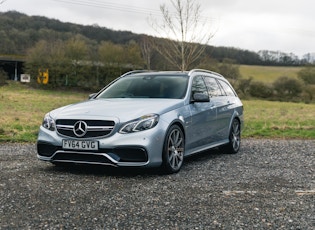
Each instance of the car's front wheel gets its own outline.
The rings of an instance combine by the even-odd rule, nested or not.
[[[171,126],[167,133],[163,148],[163,169],[165,173],[175,173],[179,171],[183,163],[184,159],[184,151],[185,143],[183,131],[181,129],[178,125],[174,125],[172,126]]]

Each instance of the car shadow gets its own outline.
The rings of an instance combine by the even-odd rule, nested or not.
[[[58,165],[52,165],[46,168],[46,171],[49,171],[55,173],[68,173],[78,175],[87,175],[100,176],[100,177],[104,176],[127,177],[132,177],[148,175],[158,175],[156,170],[158,170],[158,168],[147,168],[125,167],[119,167],[119,168],[111,166],[96,165],[74,164],[62,164]]]
[[[185,158],[184,164],[182,169],[186,170],[186,167],[194,167],[195,164],[207,164],[207,162],[212,161],[217,158],[224,157],[225,153],[224,153],[218,148],[213,148],[215,149],[206,150],[192,155]]]
[[[140,176],[144,177],[157,176],[161,176],[166,175],[161,168],[150,168],[128,167],[118,167],[98,165],[72,164],[68,163],[64,163],[62,164],[54,165],[52,164],[44,169],[47,172],[58,173],[68,173],[78,175],[108,176],[123,177],[135,177]],[[212,149],[210,150],[204,151],[185,158],[184,163],[180,172],[179,173],[187,171],[194,170],[196,165],[205,164],[210,161],[216,158],[226,155],[218,149]]]

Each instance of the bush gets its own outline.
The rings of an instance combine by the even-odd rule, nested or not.
[[[237,84],[235,88],[238,93],[239,94],[246,97],[249,93],[251,82],[252,84],[253,77],[251,77],[247,79],[239,79],[237,82]]]
[[[309,86],[305,86],[302,93],[302,97],[305,103],[308,103],[312,102],[315,98],[315,85],[307,85]]]
[[[7,84],[6,81],[8,78],[8,74],[2,69],[0,69],[0,86],[4,86],[3,85]]]
[[[315,67],[307,66],[309,67],[302,68],[298,73],[298,77],[302,80],[303,80],[305,84],[315,84]]]
[[[268,85],[262,82],[256,81],[250,84],[249,90],[248,90],[251,96],[259,98],[268,98],[272,97],[273,93],[273,88]]]
[[[289,77],[284,76],[279,78],[273,83],[274,89],[276,92],[278,97],[283,98],[287,98],[291,99],[298,96],[302,92],[303,86],[302,88],[302,83],[298,80],[293,78],[289,78]]]
[[[241,76],[239,68],[239,65],[235,64],[233,60],[229,60],[225,59],[223,62],[218,65],[218,72],[224,76],[225,77],[232,80],[236,80],[240,78]]]

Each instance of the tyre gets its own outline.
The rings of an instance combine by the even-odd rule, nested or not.
[[[164,173],[175,173],[179,171],[180,170],[184,160],[184,153],[185,141],[183,132],[179,126],[178,125],[175,125],[171,126],[167,133],[164,143],[162,156],[163,160],[163,164],[162,168]]]
[[[234,119],[230,130],[229,137],[229,142],[225,147],[225,152],[227,153],[234,154],[238,152],[240,148],[241,142],[241,130],[240,123],[238,119]]]

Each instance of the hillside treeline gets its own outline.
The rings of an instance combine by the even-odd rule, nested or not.
[[[48,42],[57,40],[66,41],[78,35],[82,37],[91,48],[91,52],[98,45],[105,41],[115,44],[126,45],[132,41],[141,46],[141,42],[145,35],[137,34],[126,31],[117,31],[95,25],[86,26],[70,23],[65,23],[57,20],[39,16],[30,16],[14,11],[8,11],[10,12],[0,13],[0,36],[1,40],[0,47],[0,55],[26,55],[28,50],[33,47],[39,42],[43,40]],[[220,62],[226,59],[234,60],[237,64],[256,65],[298,65],[305,64],[306,60],[300,60],[293,54],[277,53],[277,59],[272,52],[264,51],[258,53],[246,50],[238,49],[231,47],[218,47],[208,46],[204,53],[199,61],[210,58]],[[168,67],[167,63],[161,63],[160,58],[153,58],[158,55],[153,51],[150,63],[152,69],[158,69],[162,67]]]
[[[124,31],[115,31],[95,25],[91,26],[84,26],[71,23],[63,23],[57,20],[35,16],[31,17],[17,12],[0,13],[0,55],[23,56],[25,60],[24,72],[31,74],[33,83],[37,82],[40,72],[49,72],[49,87],[76,87],[97,90],[105,85],[121,74],[131,70],[138,69],[175,70],[174,66],[172,66],[153,48],[152,41],[157,40],[163,43],[163,39],[156,38],[145,35],[140,35]],[[230,80],[242,98],[259,98],[277,100],[313,102],[315,97],[314,67],[305,67],[299,74],[299,79],[292,79],[285,76],[279,76],[279,79],[272,84],[267,84],[255,81],[251,78],[243,79],[240,74],[238,64],[255,65],[298,65],[305,64],[305,61],[299,61],[292,55],[281,54],[277,53],[278,58],[274,58],[271,52],[263,51],[259,54],[251,51],[225,47],[214,47],[208,46],[200,57],[191,67],[208,69],[222,74]],[[5,79],[3,70],[0,70],[0,80]]]

